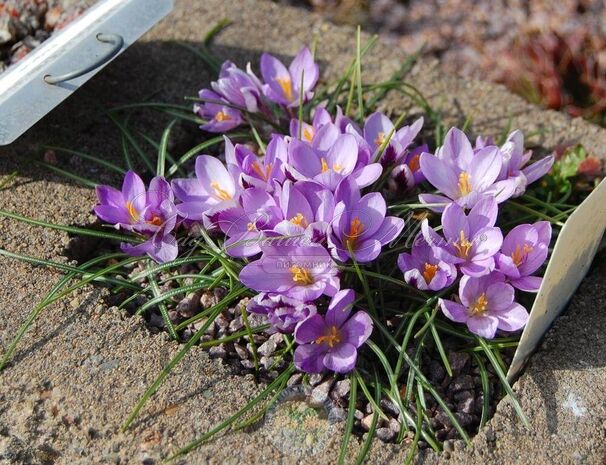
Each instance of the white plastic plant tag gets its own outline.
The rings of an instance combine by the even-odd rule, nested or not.
[[[606,227],[606,180],[603,180],[569,218],[562,229],[556,242],[545,273],[544,278],[531,311],[529,320],[524,330],[507,375],[510,382],[514,381],[554,320],[562,311],[586,274],[592,262]]]

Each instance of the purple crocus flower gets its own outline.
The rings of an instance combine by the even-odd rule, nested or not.
[[[220,133],[226,132],[242,124],[243,120],[240,111],[230,106],[228,101],[209,89],[204,89],[200,91],[199,95],[203,102],[194,104],[194,112],[207,121],[207,122],[199,127],[207,132]]]
[[[435,211],[443,211],[444,207],[450,203],[455,202],[465,208],[471,208],[484,196],[491,195],[500,203],[511,197],[515,190],[515,182],[509,180],[497,181],[503,162],[499,148],[495,146],[488,146],[474,152],[473,148],[464,133],[453,127],[446,135],[444,145],[437,150],[435,155],[427,153],[421,154],[420,159],[421,170],[428,181],[439,190],[440,195],[428,194],[419,194],[420,202],[430,205],[429,208]]]
[[[506,276],[508,282],[518,289],[528,292],[538,292],[543,278],[536,276],[532,276],[546,260],[548,253],[548,249],[551,238],[551,224],[545,220],[532,224],[524,224],[514,227],[507,235],[503,241],[501,251],[496,257],[497,269]]]
[[[324,247],[317,245],[302,246],[280,243],[280,245],[270,245],[262,247],[263,253],[260,259],[250,263],[243,268],[239,276],[242,283],[246,286],[259,292],[273,292],[304,301],[312,301],[324,294],[332,297],[340,288],[340,282],[336,265]]]
[[[407,153],[399,163],[395,165],[390,174],[388,181],[388,185],[391,191],[398,193],[403,193],[409,191],[417,185],[426,180],[420,167],[420,155],[428,150],[427,145],[423,144]]]
[[[293,139],[289,145],[289,164],[285,169],[290,176],[298,180],[313,180],[334,191],[343,178],[353,178],[360,188],[368,186],[378,179],[382,171],[381,164],[374,163],[358,168],[358,146],[354,136],[348,134],[338,135],[326,153],[316,149],[304,142]],[[330,126],[325,124],[322,129]]]
[[[463,274],[478,277],[490,273],[495,267],[494,257],[501,247],[503,240],[502,232],[498,227],[494,227],[498,212],[497,202],[491,197],[486,197],[477,202],[467,216],[461,206],[453,203],[447,206],[442,215],[442,226],[445,240],[441,238],[429,225],[427,220],[423,220],[422,227],[423,238],[432,246],[437,257],[448,263],[456,264]]]
[[[296,108],[299,104],[301,93],[303,93],[303,101],[306,102],[313,96],[312,90],[318,80],[319,74],[319,67],[314,61],[312,54],[308,48],[304,47],[299,52],[287,69],[281,61],[271,55],[264,53],[261,57],[260,63],[261,73],[265,83],[263,86],[263,92],[268,99],[276,103]]]
[[[321,244],[326,242],[329,226],[334,216],[335,201],[333,193],[320,184],[309,181],[300,181],[296,183],[287,180],[282,187],[278,200],[284,219],[273,228],[275,232],[287,237],[302,237],[304,241]]]
[[[245,109],[249,112],[253,113],[259,111],[259,107],[261,103],[261,89],[262,85],[258,78],[252,72],[249,64],[246,72],[238,68],[235,64],[230,61],[225,61],[221,68],[219,78],[217,81],[211,83],[211,86],[215,93],[219,95],[232,104]]]
[[[246,146],[239,144],[233,145],[229,139],[225,136],[225,145],[226,143],[225,156],[227,165],[234,178],[238,178],[242,187],[246,188],[251,187],[257,187],[266,189],[271,192],[274,186],[274,182],[283,182],[285,178],[283,166],[287,160],[287,146],[283,137],[274,134],[266,148],[265,156],[259,157]]]
[[[371,335],[373,327],[372,320],[366,312],[360,310],[350,317],[355,295],[354,290],[348,289],[339,291],[332,299],[325,316],[316,313],[299,324],[295,331],[295,340],[299,345],[295,351],[294,358],[295,366],[301,371],[309,373],[318,373],[326,369],[340,373],[347,373],[355,367],[357,358],[357,349],[362,346]]]
[[[208,222],[208,216],[237,206],[235,200],[241,190],[234,178],[233,172],[229,171],[221,161],[214,157],[207,155],[201,155],[196,158],[195,167],[196,178],[174,179],[171,184],[176,197],[183,202],[176,206],[179,213],[184,219],[198,221],[203,220]]]
[[[498,177],[497,181],[509,180],[515,182],[515,191],[512,197],[518,197],[524,193],[528,184],[531,184],[549,172],[554,162],[554,156],[550,155],[543,158],[530,165],[526,166],[532,155],[532,151],[525,151],[524,146],[524,137],[522,131],[516,130],[509,134],[506,141],[500,148],[503,159],[502,167]]]
[[[313,145],[314,140],[317,133],[324,125],[328,124],[334,126],[338,134],[342,133],[333,123],[331,116],[325,108],[321,106],[317,106],[314,110],[313,116],[311,124],[304,122],[301,123],[301,140]],[[290,124],[290,136],[293,138],[299,138],[299,120],[293,117]]]
[[[405,281],[410,285],[422,290],[438,291],[451,285],[457,277],[457,271],[455,265],[445,262],[439,258],[432,247],[428,245],[420,233],[415,239],[410,253],[403,253],[398,256],[398,265],[400,269],[404,274]]]
[[[459,295],[460,303],[450,300],[440,299],[439,302],[442,310],[446,317],[456,322],[465,323],[471,332],[485,338],[493,339],[498,329],[505,331],[516,331],[524,327],[529,317],[527,310],[521,305],[514,301],[514,288],[509,284],[505,283],[503,275],[497,272],[478,278],[465,276],[460,280]]]
[[[263,189],[257,188],[250,188],[243,191],[236,203],[237,205],[219,212],[214,217],[217,225],[227,237],[224,243],[224,247],[227,253],[234,257],[248,257],[261,253],[261,245],[265,236],[265,231],[270,231],[283,219],[282,212],[273,197]]]
[[[310,303],[306,303],[280,294],[268,293],[260,293],[247,303],[247,309],[249,312],[266,316],[268,321],[272,326],[272,330],[288,334],[293,332],[297,324],[309,317],[317,313],[316,306]]]
[[[147,192],[143,180],[135,173],[129,170],[125,177],[121,192],[109,186],[98,186],[96,190],[98,202],[94,209],[97,216],[104,221],[115,225],[116,229],[124,229],[144,235],[149,239],[139,245],[121,244],[121,248],[125,253],[135,256],[147,254],[158,262],[166,262],[175,259],[178,253],[178,249],[175,237],[171,234],[176,224],[177,212],[174,203],[173,193],[167,181],[161,177],[152,178]]]
[[[382,195],[377,192],[372,192],[360,197],[360,192],[354,181],[346,178],[340,185],[335,195],[336,204],[330,233],[328,239],[329,246],[334,257],[344,262],[353,255],[356,261],[363,263],[374,260],[380,253],[382,247],[397,237],[404,228],[404,220],[398,217],[386,216],[386,204]]]
[[[412,125],[403,127],[394,132],[389,141],[381,157],[381,162],[383,166],[388,166],[399,162],[405,154],[408,147],[420,131],[423,125],[423,117],[416,120]],[[384,143],[386,139],[394,129],[394,125],[388,117],[379,112],[375,112],[368,117],[364,125],[363,136],[365,141],[371,149],[371,153],[374,155]]]

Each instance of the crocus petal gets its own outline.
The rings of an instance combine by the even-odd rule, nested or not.
[[[545,157],[522,170],[527,180],[528,184],[532,183],[542,177],[549,172],[553,164],[555,159],[553,155],[548,155],[550,156]]]
[[[233,197],[235,194],[235,186],[234,181],[221,161],[214,157],[206,155],[196,157],[195,168],[196,175],[202,186],[210,196],[218,196],[217,187],[223,191],[225,196]]]
[[[467,167],[472,161],[474,155],[472,146],[464,132],[457,128],[452,127],[447,133],[444,140],[444,144],[437,155],[438,157],[446,162],[451,164],[456,162],[460,166]]]
[[[518,289],[525,292],[529,292],[533,293],[538,292],[542,283],[542,278],[535,276],[527,276],[516,279],[513,279],[510,281],[513,286]]]
[[[465,263],[460,265],[460,269],[462,273],[470,277],[478,278],[487,275],[493,271],[495,267],[495,263],[493,257],[488,258],[483,260],[479,260]]]
[[[471,253],[474,261],[482,260],[494,256],[499,250],[503,242],[503,236],[499,227],[487,227],[479,230],[474,237],[474,239]]]
[[[468,219],[462,207],[454,203],[447,206],[444,210],[441,221],[444,232],[444,236],[446,240],[453,243],[459,241],[462,233],[465,238],[470,238],[470,228]]]
[[[357,262],[362,263],[367,263],[376,259],[379,255],[381,251],[381,244],[378,240],[374,239],[369,239],[360,243],[357,248],[353,252],[354,256]]]
[[[208,198],[208,194],[205,189],[203,189],[198,179],[188,179],[184,178],[182,179],[175,179],[171,181],[171,187],[176,197],[182,202],[193,201],[199,201],[203,199]]]
[[[371,148],[372,147],[374,151],[382,144],[384,140],[393,129],[394,128],[393,124],[389,118],[380,112],[375,112],[368,117],[364,126],[364,138]]]
[[[500,320],[496,317],[485,315],[480,317],[470,317],[467,321],[467,325],[470,331],[475,334],[485,338],[490,339],[494,338],[497,329],[499,325]]]
[[[174,201],[174,195],[172,190],[168,182],[162,177],[154,177],[150,182],[149,187],[147,193],[147,204],[153,206],[159,206],[164,200]]]
[[[325,318],[326,325],[340,328],[350,315],[355,297],[355,292],[351,289],[343,289],[336,293],[331,300]]]
[[[497,282],[487,287],[486,292],[486,298],[489,303],[490,312],[494,311],[497,312],[507,309],[513,303],[514,297],[514,290],[512,286],[503,282]]]
[[[487,196],[479,200],[470,211],[468,215],[470,226],[469,235],[474,236],[477,231],[485,227],[494,227],[498,213],[498,203],[491,197]]]
[[[164,263],[169,262],[177,258],[178,252],[178,245],[174,236],[167,234],[153,240],[152,247],[147,252],[150,257],[159,263]]]
[[[427,206],[431,210],[439,213],[444,211],[445,207],[452,203],[452,199],[441,195],[429,194],[419,194],[419,201]]]
[[[459,181],[458,176],[454,168],[444,161],[428,153],[422,153],[420,157],[420,164],[423,174],[430,183],[441,192],[445,194],[451,199],[455,199],[459,197],[458,184]]]
[[[328,168],[345,175],[351,173],[356,165],[358,148],[353,136],[345,133],[338,138],[328,152],[326,158],[328,164]]]
[[[371,334],[373,329],[373,322],[369,315],[363,311],[358,311],[350,318],[349,318],[341,328],[341,333],[344,340],[352,344],[357,348],[364,344]]]
[[[323,360],[327,350],[323,345],[315,344],[304,344],[297,347],[295,351],[294,358],[295,367],[302,372],[311,373],[321,373],[324,369],[324,365]]]
[[[370,185],[376,181],[381,175],[383,171],[383,166],[379,163],[374,163],[367,165],[360,169],[356,169],[352,174],[352,176],[359,188],[361,189]]]
[[[110,186],[99,185],[101,186],[97,186],[95,190],[99,204],[111,206],[124,209],[126,204],[122,192]]]
[[[526,309],[521,305],[517,303],[513,303],[509,308],[494,315],[498,318],[498,328],[504,331],[517,331],[526,325],[529,315]]]
[[[391,216],[385,218],[382,223],[380,228],[373,234],[374,238],[378,240],[382,246],[390,242],[398,237],[404,228],[405,222],[402,218]]]
[[[353,344],[347,343],[342,343],[328,351],[324,357],[323,362],[328,369],[338,373],[346,373],[351,371],[355,366],[357,358],[357,349]]]
[[[267,85],[272,92],[267,92],[267,86],[263,88],[266,96],[277,103],[289,104],[295,101],[295,92],[289,71],[278,59],[266,53],[263,53],[260,60],[260,67],[262,76]]]
[[[145,207],[146,193],[145,186],[141,178],[137,174],[132,171],[128,171],[125,176],[123,183],[122,190],[124,200],[131,203],[134,209],[138,212],[142,212]]]
[[[319,67],[314,61],[313,56],[307,47],[303,47],[296,56],[289,67],[290,74],[294,80],[293,86],[300,91],[310,91],[315,85],[319,76]],[[301,89],[301,79],[303,76],[303,85]]]
[[[295,331],[295,339],[297,343],[304,344],[313,342],[327,331],[327,326],[324,321],[323,317],[319,314],[314,314],[299,324]]]
[[[467,308],[460,304],[452,301],[443,299],[439,299],[440,307],[445,316],[451,320],[456,322],[463,323],[468,320]]]
[[[103,221],[112,224],[119,224],[126,225],[130,224],[132,220],[126,208],[123,207],[121,208],[108,205],[98,205],[94,207],[95,214]]]

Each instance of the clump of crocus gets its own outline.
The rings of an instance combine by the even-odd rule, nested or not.
[[[526,323],[529,316],[527,310],[521,305],[514,301],[515,294],[514,289],[510,284],[505,283],[503,275],[497,272],[477,278],[465,275],[460,282],[458,295],[460,302],[444,299],[439,300],[443,314],[453,321],[466,324],[471,332],[488,339],[494,338],[497,330],[510,332],[520,330]]]
[[[342,290],[335,294],[330,303],[326,315],[316,313],[299,324],[295,331],[295,339],[298,344],[294,357],[295,366],[300,370],[310,373],[318,373],[326,369],[340,373],[346,373],[352,370],[356,364],[358,348],[364,344],[371,334],[373,326],[372,321],[368,314],[362,310],[351,315],[355,294],[352,289]]]

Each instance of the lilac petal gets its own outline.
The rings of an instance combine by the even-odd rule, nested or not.
[[[553,155],[549,155],[527,167],[522,170],[522,171],[526,177],[528,184],[534,182],[549,172],[554,163],[555,159]]]
[[[538,237],[538,241],[548,246],[551,240],[552,233],[552,229],[550,221],[540,221],[533,224],[539,235]]]
[[[360,189],[368,186],[375,182],[381,175],[383,171],[383,166],[379,163],[373,163],[368,165],[367,165],[360,169],[355,170],[352,174],[352,176]]]
[[[513,259],[511,256],[500,253],[495,256],[497,270],[512,279],[516,279],[520,277],[520,273],[518,268],[513,261]]]
[[[524,327],[528,321],[529,315],[526,309],[521,305],[517,303],[513,303],[509,308],[494,315],[498,318],[498,328],[504,331],[516,331]]]
[[[144,183],[138,175],[132,171],[128,171],[125,176],[123,183],[122,190],[124,200],[132,204],[133,208],[138,212],[142,212],[145,207],[146,193]]]
[[[489,286],[486,290],[486,297],[491,312],[498,312],[506,309],[514,302],[514,290],[512,286],[503,282],[498,282]]]
[[[416,268],[412,268],[404,273],[404,278],[405,282],[414,287],[420,290],[426,290],[430,288],[421,272]]]
[[[443,299],[439,299],[439,303],[442,311],[446,317],[455,322],[463,323],[468,320],[467,308],[460,304],[453,301]]]
[[[464,132],[457,128],[452,127],[447,133],[444,140],[444,144],[439,153],[439,158],[448,163],[458,162],[460,166],[467,166],[471,163],[474,156],[472,146]]]
[[[193,201],[199,201],[208,197],[208,193],[203,189],[198,179],[185,179],[175,179],[171,181],[171,187],[176,197],[182,202]]]
[[[479,200],[470,211],[468,216],[470,225],[470,230],[469,234],[473,237],[479,229],[486,227],[492,227],[495,225],[498,213],[498,204],[492,197],[486,196]]]
[[[455,271],[454,273],[450,273],[445,272],[442,268],[439,268],[435,275],[431,280],[428,286],[429,290],[438,291],[443,289],[449,285],[449,277],[456,273],[456,269],[453,265],[452,267]]]
[[[497,203],[501,203],[510,198],[518,191],[519,185],[519,180],[514,178],[496,182],[489,187],[483,190],[482,194],[493,197],[497,202]]]
[[[168,182],[162,177],[154,177],[150,182],[147,194],[147,204],[153,207],[159,206],[164,200],[174,201],[174,195],[172,190]]]
[[[266,92],[267,87],[263,87],[267,97],[275,101],[276,103],[289,104],[295,100],[295,94],[293,84],[291,80],[291,76],[287,68],[276,58],[266,53],[263,53],[260,60],[260,66],[262,77],[266,84],[272,92]]]
[[[328,369],[338,373],[346,373],[352,370],[355,366],[357,358],[357,349],[353,344],[347,343],[342,343],[329,350],[324,357],[323,363]]]
[[[313,118],[312,123],[315,128],[319,128],[326,124],[332,123],[332,119],[330,113],[324,107],[320,106],[316,106],[314,110]]]
[[[381,226],[372,236],[379,241],[383,245],[387,244],[398,237],[404,228],[405,222],[402,218],[391,216],[385,218]]]
[[[364,138],[370,147],[372,147],[374,151],[381,145],[384,139],[394,128],[393,124],[389,118],[380,112],[376,112],[367,117],[364,127]]]
[[[314,149],[309,145],[294,139],[290,143],[288,152],[290,164],[300,173],[308,178],[312,178],[317,174],[321,172],[322,168],[320,159]]]
[[[294,86],[296,90],[310,91],[315,85],[319,76],[319,67],[314,61],[313,57],[310,51],[307,47],[303,47],[293,60],[289,67],[290,74],[294,80]],[[301,79],[303,76],[303,85],[301,89]]]
[[[468,276],[477,278],[488,275],[490,273],[494,270],[495,264],[494,259],[491,257],[483,260],[479,260],[465,263],[460,266],[460,271],[464,274]]]
[[[295,331],[295,339],[297,343],[304,344],[313,342],[327,332],[328,328],[324,321],[323,317],[319,314],[314,314],[299,324]]]
[[[458,184],[458,176],[454,168],[444,161],[439,159],[435,156],[427,153],[422,153],[420,157],[420,163],[421,169],[424,175],[429,182],[442,193],[446,194],[449,198],[454,199],[459,197]]]
[[[441,222],[446,240],[452,243],[460,241],[462,232],[465,238],[470,239],[470,227],[468,219],[463,209],[458,204],[454,203],[449,205],[445,208],[441,218]]]
[[[503,242],[503,237],[500,228],[496,227],[487,227],[479,230],[474,237],[471,253],[474,261],[482,260],[494,256],[500,249]]]
[[[493,184],[497,178],[501,169],[502,163],[501,153],[497,147],[486,147],[475,154],[469,169],[469,173],[471,178],[472,186],[475,191],[481,191],[487,188]]]
[[[533,273],[541,267],[547,258],[549,252],[547,246],[543,244],[537,244],[526,256],[526,260],[522,262],[518,268],[521,275],[529,275]]]
[[[327,154],[326,159],[329,169],[331,169],[345,175],[351,173],[356,165],[358,148],[355,140],[353,136],[348,134],[344,134],[337,139]]]
[[[542,283],[543,278],[535,276],[527,276],[516,279],[513,279],[510,281],[513,286],[521,291],[534,293],[538,292]]]
[[[97,198],[99,204],[103,205],[107,205],[120,208],[124,208],[126,203],[123,196],[122,192],[110,186],[99,185],[95,189]]]
[[[251,231],[249,232],[245,232],[241,234],[237,234],[230,237],[224,242],[223,247],[227,254],[233,257],[251,257],[261,252],[260,242],[263,237],[262,233],[255,231]]]
[[[222,189],[228,195],[232,197],[235,195],[235,186],[232,178],[226,168],[221,161],[214,157],[207,155],[201,155],[196,158],[195,167],[196,175],[202,186],[210,196],[217,197],[216,187]]]
[[[355,292],[351,289],[344,289],[336,293],[331,300],[326,314],[325,321],[327,326],[335,326],[339,329],[350,315],[355,297]]]
[[[357,348],[366,342],[372,333],[373,329],[373,322],[369,315],[363,311],[358,311],[348,320],[345,323],[341,328],[341,333],[344,341],[351,343]]]
[[[321,373],[324,369],[324,365],[323,360],[327,350],[323,345],[315,344],[303,344],[305,345],[300,345],[296,348],[294,356],[294,361],[296,368],[300,371],[308,373]]]
[[[332,170],[328,170],[315,176],[313,179],[327,188],[331,190],[335,190],[344,177],[343,175],[339,173]]]
[[[438,213],[443,212],[446,206],[452,203],[452,200],[449,198],[441,195],[427,194],[419,194],[419,201],[426,205],[432,205],[427,207],[431,210]]]
[[[154,247],[152,239],[148,239],[148,240],[142,243],[135,245],[127,243],[121,243],[120,246],[121,251],[131,256],[139,256],[147,254],[151,252]]]
[[[486,278],[481,279],[473,278],[469,276],[462,276],[459,286],[459,298],[462,304],[463,305],[468,308],[475,303],[477,299],[485,290]]]
[[[470,317],[467,321],[467,325],[470,331],[475,334],[482,337],[489,339],[494,338],[497,329],[499,325],[500,320],[496,317],[485,315],[480,317]]]
[[[112,224],[119,224],[126,225],[130,224],[132,220],[129,213],[125,207],[120,208],[112,206],[106,205],[98,205],[94,207],[95,214],[103,221]]]
[[[375,232],[379,230],[382,225],[385,218],[386,210],[386,203],[384,197],[379,192],[372,192],[363,196],[360,200],[357,205],[350,208],[348,213],[351,218],[358,217],[364,225],[363,236],[368,237],[372,236]]]
[[[376,259],[379,255],[381,251],[381,244],[378,240],[374,239],[369,239],[360,243],[357,248],[353,252],[354,256],[357,262],[362,263],[367,263],[372,261]]]
[[[341,134],[337,127],[332,124],[325,124],[318,130],[314,138],[313,137],[312,147],[320,152],[325,153],[333,146]]]
[[[209,206],[206,202],[196,201],[192,201],[188,202],[184,202],[177,205],[176,208],[178,213],[183,219],[188,220],[199,221],[204,219],[205,214],[208,210]]]
[[[160,236],[159,240],[153,240],[152,248],[147,252],[150,257],[159,263],[164,263],[169,262],[177,258],[178,252],[178,245],[174,236],[168,234]]]

